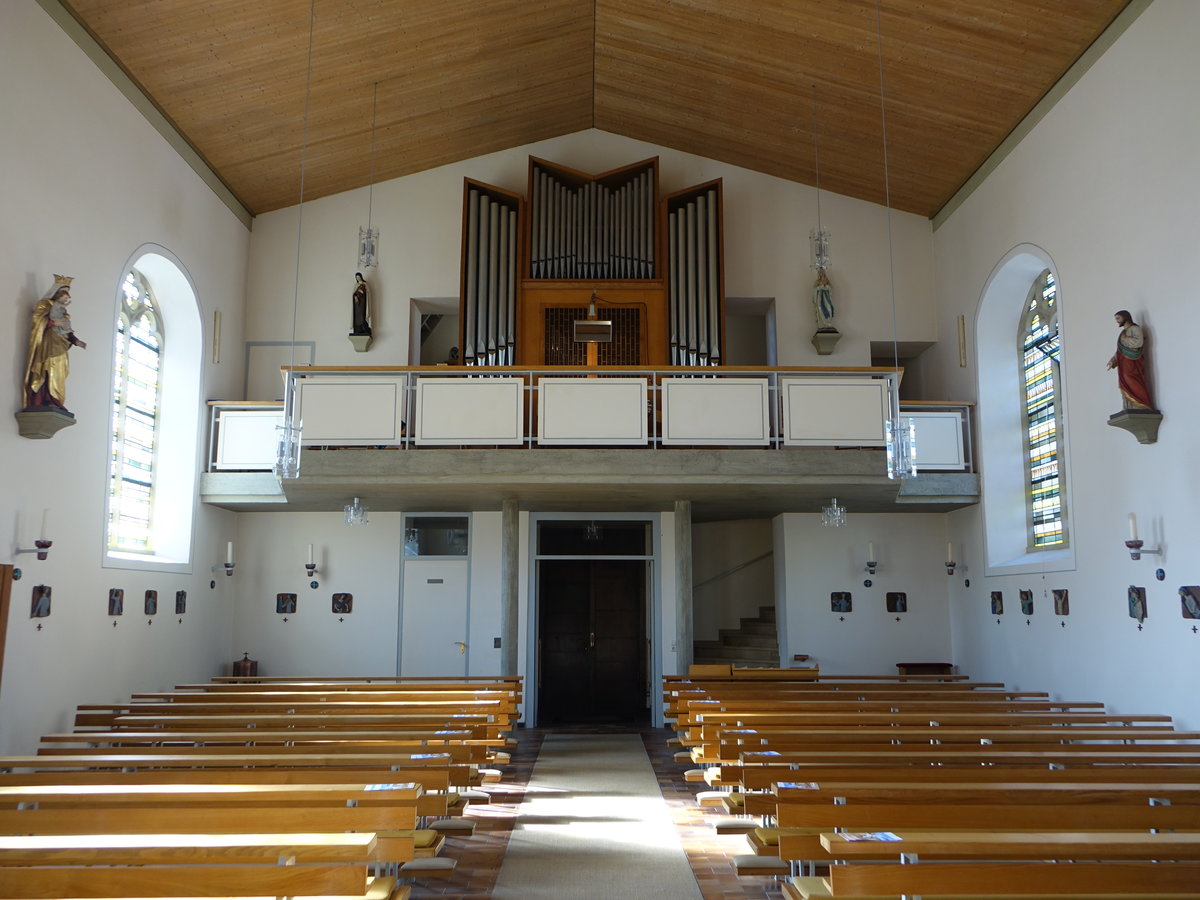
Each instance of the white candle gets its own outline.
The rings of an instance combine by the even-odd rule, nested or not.
[[[876,561],[875,550],[875,546],[873,542],[868,542],[868,561]]]
[[[1136,514],[1130,513],[1128,517],[1130,540],[1136,541],[1138,539],[1137,532]]]
[[[40,538],[42,540],[48,540],[48,508],[44,508],[41,525]]]
[[[314,555],[313,544],[309,543],[308,546],[308,552],[307,561],[310,565],[314,563]]]
[[[227,553],[226,564],[234,564],[234,557],[233,542],[231,541],[227,543]]]
[[[946,549],[946,562],[954,561],[954,557],[953,542],[947,542]]]

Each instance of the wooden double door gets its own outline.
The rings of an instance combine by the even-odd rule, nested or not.
[[[644,725],[649,721],[647,685],[648,644],[646,630],[647,560],[574,559],[539,560],[538,566],[539,725],[586,724]]]

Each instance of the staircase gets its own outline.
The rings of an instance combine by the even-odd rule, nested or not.
[[[779,657],[774,606],[759,607],[758,618],[742,618],[738,629],[721,629],[719,641],[694,641],[693,662],[699,664],[726,664],[749,667],[779,667]]]

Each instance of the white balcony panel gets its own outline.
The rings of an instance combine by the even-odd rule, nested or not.
[[[310,376],[297,381],[297,417],[302,423],[301,441],[304,446],[325,445],[354,446],[399,445],[403,435],[404,376],[355,377],[337,376]]]
[[[902,418],[910,418],[914,421],[918,472],[924,470],[964,470],[966,466],[964,451],[961,413],[949,411],[921,411],[901,410]]]
[[[542,378],[537,381],[539,420],[537,441],[539,445],[583,445],[634,446],[647,444],[647,378]]]
[[[766,446],[770,442],[769,385],[767,379],[749,378],[664,378],[661,383],[661,398],[663,416],[661,444],[665,445]]]
[[[783,411],[784,445],[789,446],[883,446],[886,442],[885,424],[888,412],[887,382],[882,379],[842,377],[789,378],[780,378]]]
[[[275,463],[279,437],[279,428],[283,422],[283,409],[279,408],[271,410],[221,410],[218,415],[216,456],[212,466],[213,470],[248,471],[271,471]]]
[[[473,444],[498,445],[519,445],[523,443],[523,416],[524,380],[520,378],[456,378],[422,377],[416,381],[416,426],[414,441],[417,445],[442,446]]]

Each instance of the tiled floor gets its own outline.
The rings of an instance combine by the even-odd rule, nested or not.
[[[503,767],[504,777],[499,784],[486,786],[492,803],[472,806],[467,814],[477,822],[473,836],[448,838],[443,855],[459,860],[452,879],[420,879],[413,883],[412,898],[453,897],[465,900],[483,900],[490,896],[524,792],[545,733],[539,729],[519,729],[511,761]],[[713,814],[698,807],[694,799],[697,786],[683,782],[685,765],[673,760],[675,749],[665,743],[673,733],[666,729],[641,729],[641,735],[701,891],[705,900],[777,900],[781,896],[778,882],[766,877],[736,877],[731,866],[732,856],[749,852],[744,836],[715,834],[708,820]],[[597,728],[584,730],[603,732],[612,729]]]

